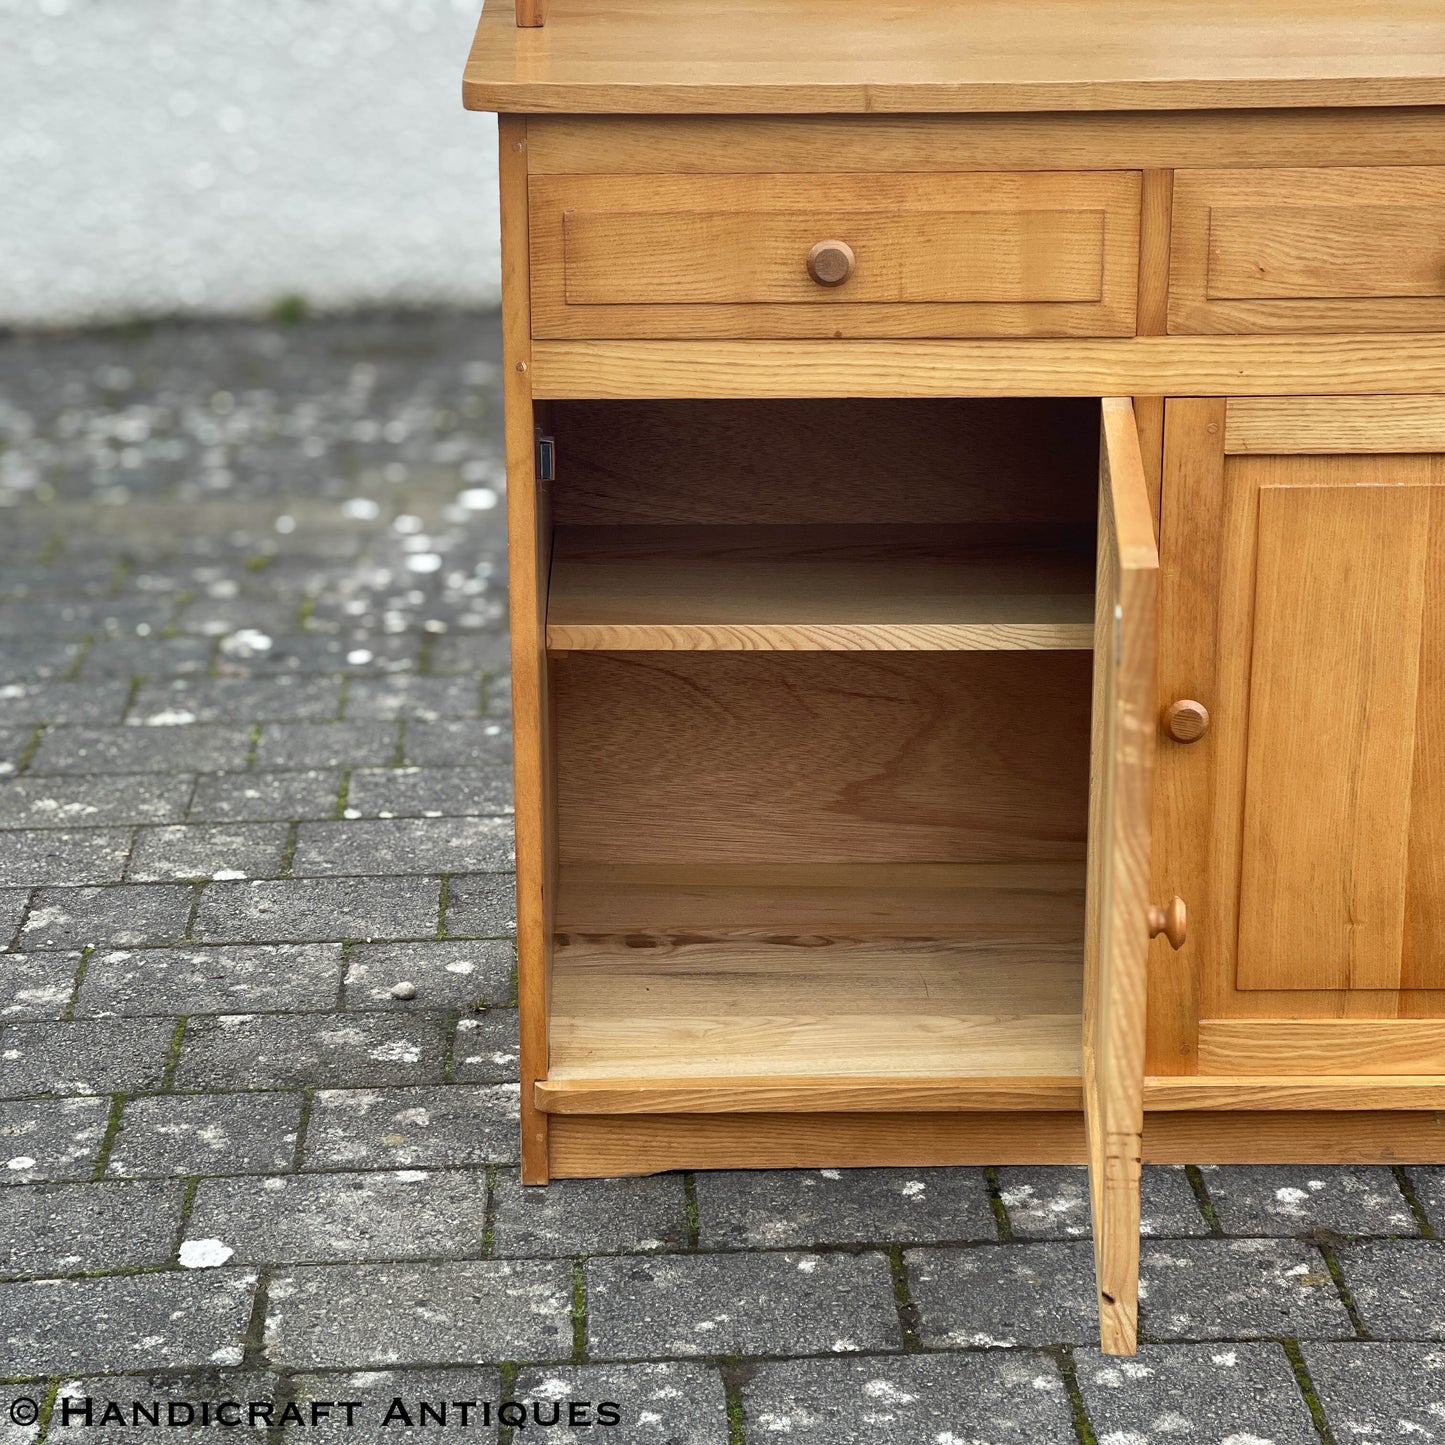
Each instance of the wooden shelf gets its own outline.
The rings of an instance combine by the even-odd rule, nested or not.
[[[550,650],[762,650],[835,651],[1087,650],[1092,647],[1094,566],[1090,539],[1073,529],[917,526],[618,526],[558,526],[554,541],[546,636]]]
[[[847,865],[776,867],[574,867],[562,870],[553,976],[549,1078],[536,1089],[540,1108],[559,1113],[876,1110],[885,1096],[893,1108],[1057,1109],[1079,1107],[1084,866],[1080,863],[964,865]]]

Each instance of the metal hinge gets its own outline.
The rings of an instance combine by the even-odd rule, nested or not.
[[[551,481],[555,479],[555,441],[553,437],[543,434],[539,428],[536,434],[536,480],[541,481]]]

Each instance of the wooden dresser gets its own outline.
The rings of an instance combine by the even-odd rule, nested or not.
[[[1080,1162],[1090,1169],[1104,1347],[1134,1349],[1141,1161],[1445,1161],[1445,8],[1436,0],[930,0],[552,0],[489,0],[465,76],[466,105],[499,112],[517,813],[523,1157],[527,1180],[682,1168]]]

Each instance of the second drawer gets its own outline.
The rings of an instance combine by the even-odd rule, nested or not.
[[[533,332],[538,337],[739,337],[1117,336],[1133,334],[1136,302],[1140,180],[1137,172],[1041,173],[755,175],[545,175],[531,179],[529,207]]]
[[[1257,170],[1180,170],[1175,177],[1169,316],[1169,329],[1176,333],[1317,332],[1445,330],[1445,167],[1284,168]]]

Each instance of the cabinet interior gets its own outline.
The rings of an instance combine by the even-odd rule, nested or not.
[[[550,486],[553,541],[547,622],[557,838],[549,1073],[552,1080],[874,1077],[1079,1078],[1098,459],[1098,402],[1086,399],[565,403],[550,407],[557,476]]]

